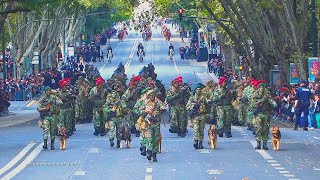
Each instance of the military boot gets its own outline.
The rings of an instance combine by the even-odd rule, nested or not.
[[[257,141],[257,147],[256,145],[255,149],[261,149],[261,141]]]
[[[261,147],[265,150],[268,150],[267,143],[267,141],[263,141],[263,147]]]
[[[105,130],[101,130],[100,132],[100,136],[105,136],[106,134]]]
[[[109,140],[110,142],[110,147],[114,147],[114,139],[113,138]]]
[[[296,125],[295,124],[294,130],[298,130],[298,126]]]
[[[44,139],[44,142],[43,149],[48,149],[47,144],[47,139]]]
[[[121,141],[119,140],[117,140],[117,148],[120,148],[120,145]]]
[[[177,133],[177,132],[176,128],[173,127],[169,129],[169,132],[172,133]]]
[[[150,161],[152,157],[152,151],[151,150],[147,150],[147,159]]]
[[[223,133],[219,133],[219,137],[223,137]]]
[[[226,133],[226,137],[228,138],[232,137],[232,136],[231,132],[227,132],[229,133]]]
[[[98,128],[97,130],[96,128],[93,134],[93,135],[98,136],[100,132],[99,132]]]
[[[203,140],[202,142],[200,139],[198,147],[200,149],[204,149],[203,145],[202,144]]]
[[[152,156],[153,154],[152,158],[153,156],[153,162],[157,162],[156,152],[153,152]]]
[[[54,150],[55,149],[54,145],[54,141],[56,140],[52,139],[51,140],[51,150]]]
[[[192,146],[196,149],[199,149],[199,144],[198,146],[199,141],[198,140],[194,140],[194,145]]]

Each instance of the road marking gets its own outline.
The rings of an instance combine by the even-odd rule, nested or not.
[[[270,160],[273,159],[269,153],[268,153],[264,150],[256,150],[263,158],[267,160],[270,159]],[[254,141],[250,141],[250,142],[254,148],[256,146],[256,142]]]
[[[79,176],[85,176],[86,175],[86,171],[77,171],[72,175]]]
[[[210,151],[206,149],[202,149],[201,151],[200,149],[200,153],[202,153],[206,154],[210,153]]]
[[[275,169],[280,170],[285,170],[285,168],[281,167],[274,167]]]
[[[316,171],[320,171],[320,168],[316,168],[314,167],[312,168]]]
[[[28,103],[26,107],[30,107],[32,105],[34,105],[32,104],[36,102],[33,100],[29,103]]]
[[[223,174],[224,171],[223,170],[219,170],[212,169],[205,171],[208,172],[210,174]]]
[[[114,54],[116,50],[117,50],[119,46],[122,42],[120,42],[117,46],[113,52],[113,54]],[[99,72],[104,68],[107,63],[105,62],[103,66],[99,69]]]
[[[285,177],[296,177],[292,174],[284,174]]]
[[[148,173],[152,173],[152,168],[146,168],[146,172]]]
[[[42,150],[42,145],[44,144],[40,143],[29,155],[30,156],[27,156],[25,160],[14,169],[5,176],[2,178],[0,179],[2,180],[11,179],[17,175],[19,173],[30,163],[37,157]]]
[[[320,140],[320,137],[312,137],[315,139]]]
[[[287,171],[278,171],[282,174],[289,174],[291,172]]]
[[[301,180],[298,178],[289,178],[289,180]]]
[[[22,106],[17,109],[19,111],[25,106],[28,104],[29,104],[30,100],[29,100],[22,105]]]
[[[36,143],[30,143],[23,149],[22,150],[16,157],[15,157],[6,165],[4,167],[0,169],[0,176],[4,173],[11,168],[23,158]]]
[[[271,166],[276,167],[277,166],[278,167],[282,166],[279,164],[271,164]]]
[[[174,66],[178,74],[179,77],[180,73],[180,72],[176,63],[175,58],[173,58],[173,60]]]
[[[266,160],[270,163],[276,163],[278,161],[274,160]]]
[[[145,178],[145,180],[152,180],[152,175],[146,175]]]
[[[127,72],[129,68],[129,67],[131,64],[135,50],[138,44],[138,41],[135,41],[135,42],[129,55],[128,60],[124,66],[125,68],[125,72],[127,75]]]
[[[152,62],[150,63],[154,64],[154,42],[152,45],[152,56],[151,60]]]
[[[93,148],[89,149],[88,153],[99,153],[99,149],[97,148]]]

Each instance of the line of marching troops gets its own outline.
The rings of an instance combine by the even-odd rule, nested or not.
[[[238,125],[248,125],[248,129],[255,131],[257,142],[256,149],[261,149],[261,140],[263,144],[263,149],[267,149],[270,119],[269,113],[276,104],[272,99],[264,81],[251,79],[240,83],[229,78],[221,77],[218,83],[210,81],[204,85],[200,83],[191,92],[191,86],[188,82],[184,82],[181,76],[174,79],[166,93],[163,83],[157,77],[154,66],[150,64],[142,69],[137,76],[132,77],[128,85],[126,85],[127,78],[124,67],[121,62],[111,78],[106,81],[98,74],[93,83],[80,75],[74,87],[70,85],[70,79],[64,79],[59,82],[59,92],[46,87],[44,96],[40,99],[38,110],[40,114],[39,126],[43,128],[44,149],[48,149],[46,140],[51,139],[51,151],[54,147],[55,136],[59,134],[58,130],[62,127],[66,128],[68,137],[72,135],[75,130],[76,121],[81,123],[90,122],[90,118],[93,116],[94,135],[105,136],[108,132],[110,146],[120,148],[124,127],[128,128],[140,138],[140,146],[141,155],[146,156],[148,160],[158,161],[156,156],[160,151],[158,144],[161,137],[160,126],[162,120],[161,113],[168,105],[170,125],[169,131],[181,137],[186,137],[188,123],[194,129],[194,139],[193,148],[198,149],[203,149],[205,123],[216,124],[219,137],[224,135],[228,138],[232,137],[231,128],[234,118],[238,116]],[[131,133],[127,140],[131,141]]]

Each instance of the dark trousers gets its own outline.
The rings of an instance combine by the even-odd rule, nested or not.
[[[301,116],[302,112],[304,113],[304,117],[308,117],[309,113],[309,110],[307,106],[303,106],[299,107],[298,105],[298,107],[295,111],[296,118],[295,122],[295,126],[299,126],[300,124]],[[307,127],[308,125],[309,124],[305,123],[304,122],[303,127]]]

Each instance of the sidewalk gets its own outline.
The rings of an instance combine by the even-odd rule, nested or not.
[[[18,111],[14,111],[10,112],[10,115],[2,117],[0,117],[0,128],[8,127],[25,123],[39,118],[39,113],[35,110],[22,110]]]

